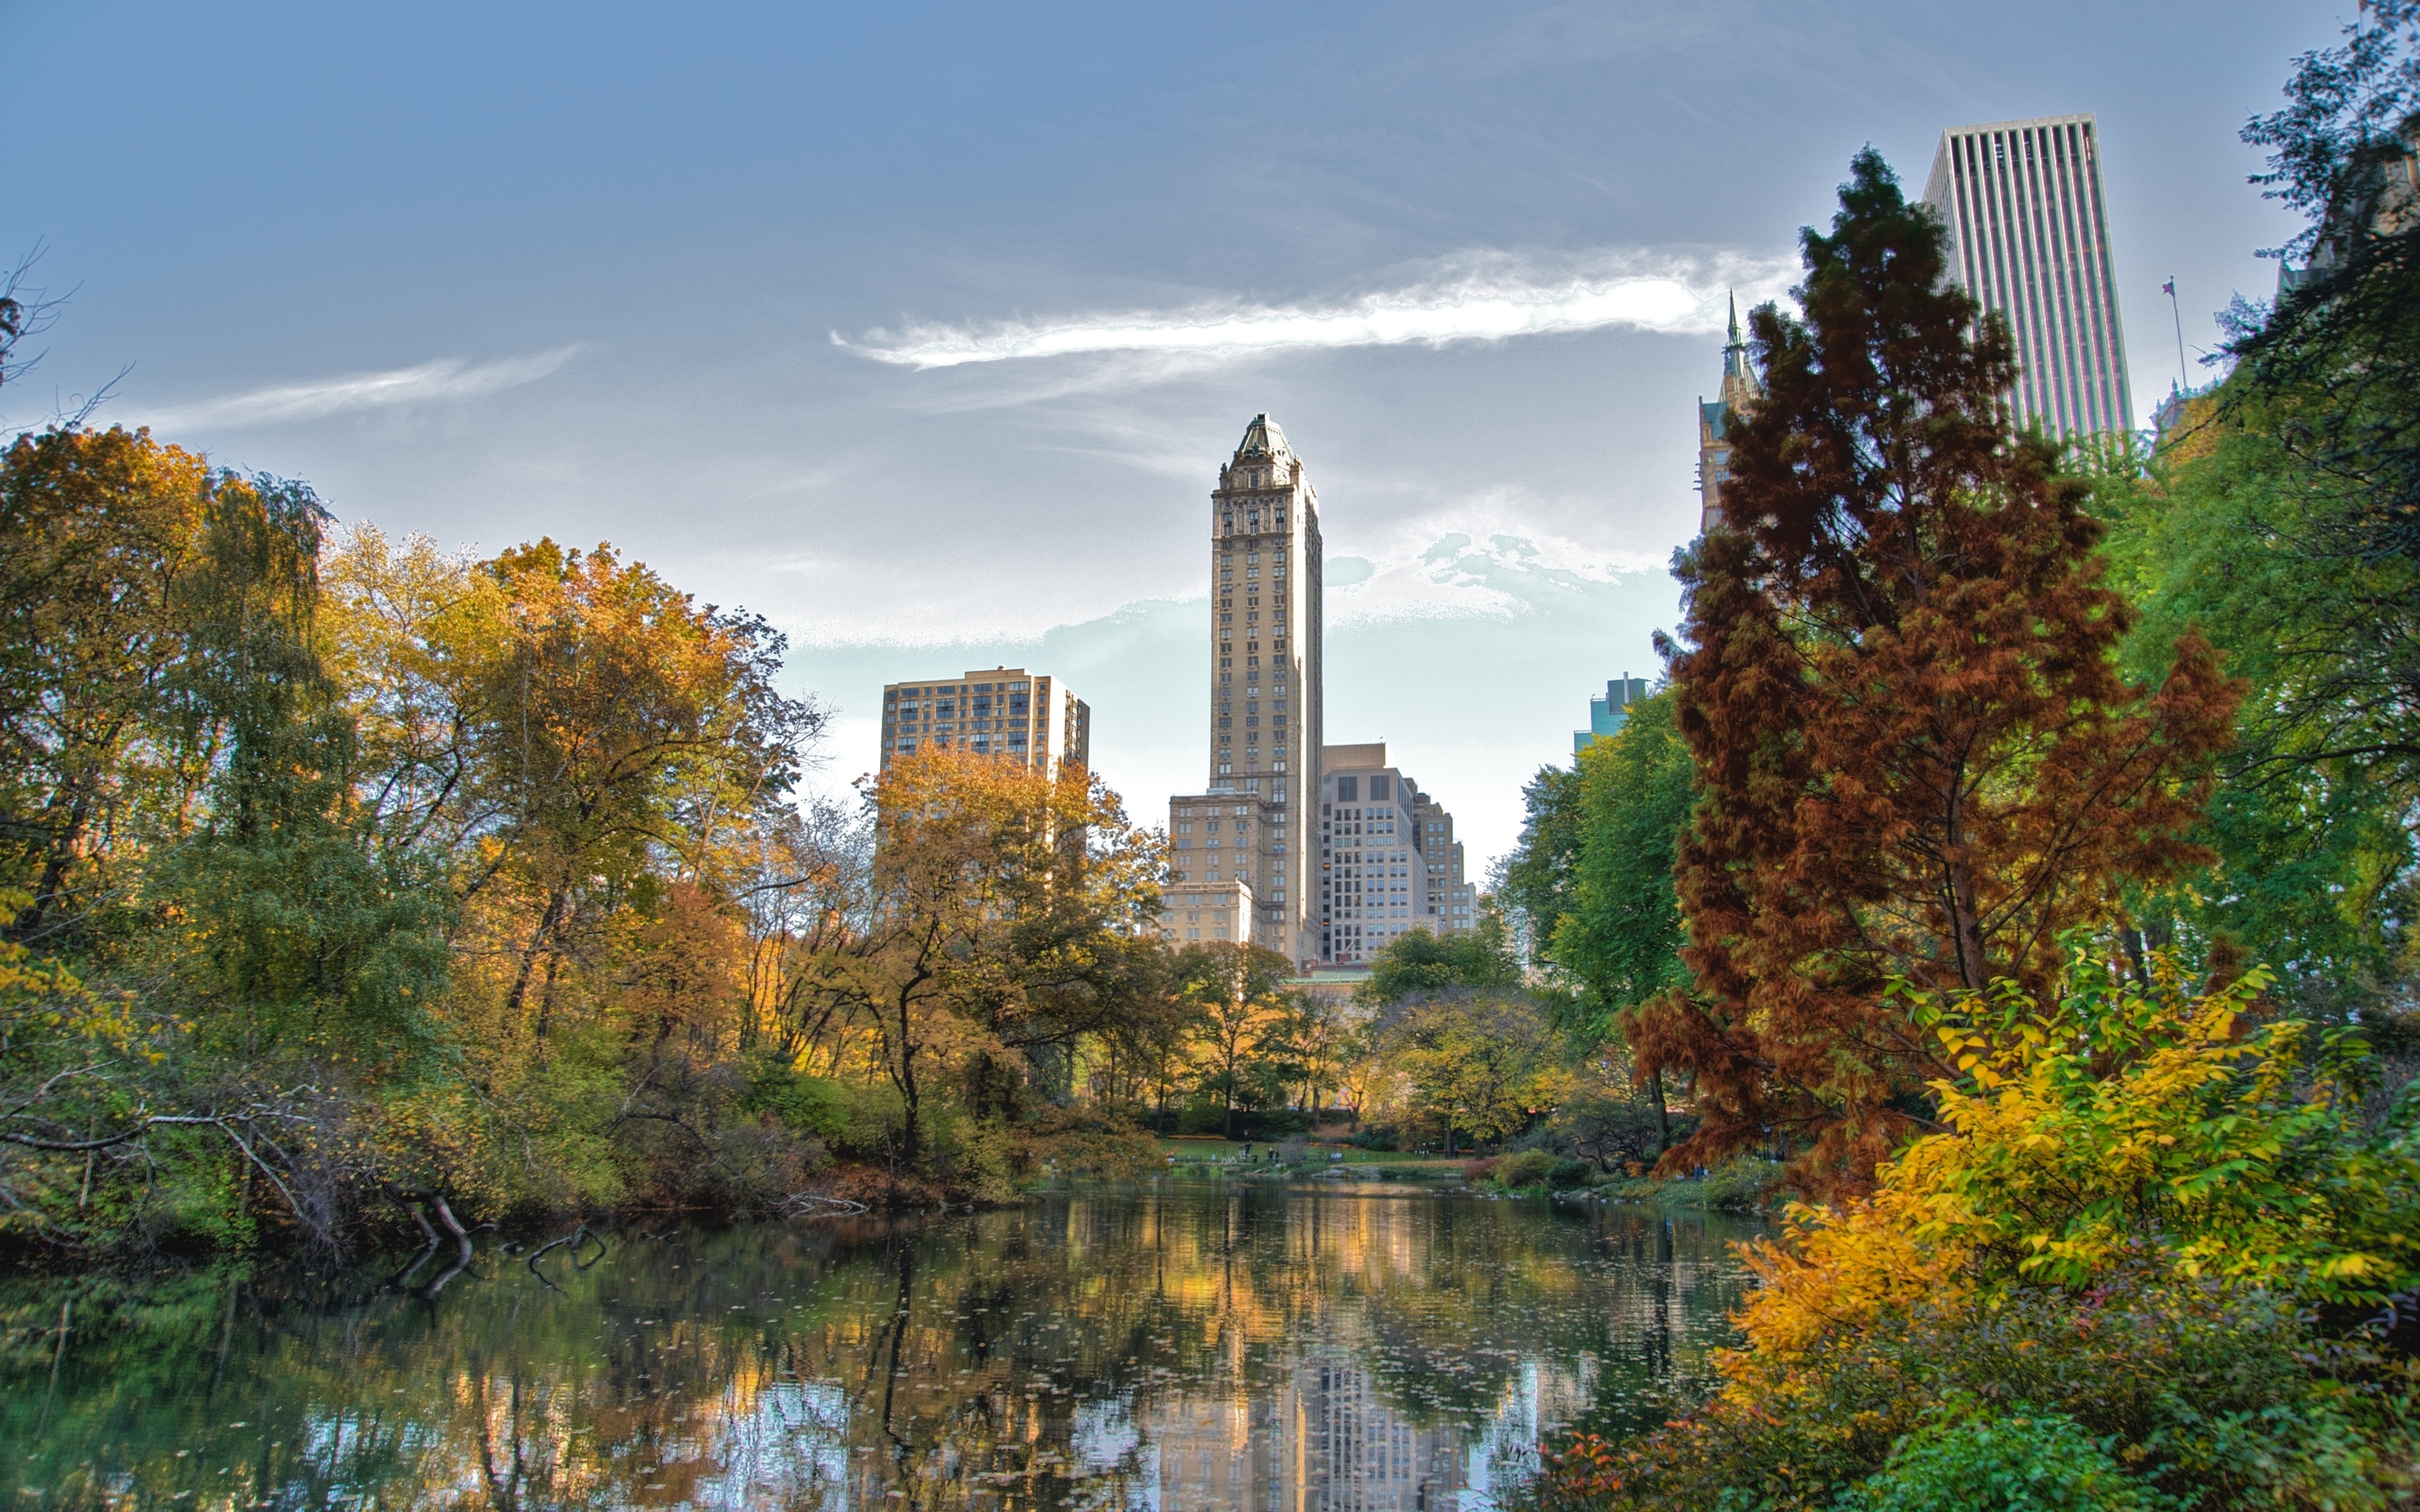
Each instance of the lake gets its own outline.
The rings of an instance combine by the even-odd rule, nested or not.
[[[1397,1188],[1163,1183],[1156,1189],[1051,1194],[1017,1210],[903,1219],[864,1217],[654,1236],[639,1226],[543,1259],[543,1280],[518,1257],[487,1249],[431,1299],[368,1273],[200,1272],[173,1278],[19,1280],[0,1289],[8,1508],[490,1507],[1101,1508],[1478,1509],[1533,1471],[1539,1435],[1569,1422],[1632,1432],[1703,1391],[1747,1279],[1727,1243],[1760,1230],[1750,1219]],[[434,1263],[405,1283],[425,1291]]]

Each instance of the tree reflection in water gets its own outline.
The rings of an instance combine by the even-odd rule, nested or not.
[[[1582,1213],[1434,1193],[1182,1189],[1053,1195],[1013,1211],[908,1221],[867,1218],[651,1241],[623,1233],[600,1263],[537,1276],[502,1252],[485,1253],[438,1296],[402,1294],[357,1276],[309,1280],[221,1271],[137,1283],[106,1278],[15,1284],[0,1295],[7,1377],[0,1416],[18,1506],[680,1506],[1083,1508],[1440,1507],[1476,1504],[1529,1471],[1540,1431],[1573,1420],[1615,1432],[1652,1423],[1704,1387],[1745,1278],[1725,1244],[1753,1230],[1743,1220],[1622,1209]]]

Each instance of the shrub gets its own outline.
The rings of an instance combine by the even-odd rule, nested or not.
[[[1741,1156],[1712,1170],[1700,1182],[1700,1200],[1705,1208],[1731,1211],[1752,1211],[1761,1208],[1782,1187],[1783,1168],[1779,1162]]]
[[[2075,1419],[2055,1413],[1995,1418],[1979,1415],[1953,1416],[1927,1424],[1899,1441],[1882,1470],[1840,1503],[1842,1512],[2168,1512],[2185,1505],[2127,1475],[2102,1445],[2088,1437]]]
[[[1550,1190],[1561,1191],[1575,1189],[1589,1184],[1598,1175],[1595,1167],[1587,1161],[1557,1157],[1546,1173],[1546,1184]]]
[[[1494,1180],[1502,1162],[1502,1158],[1496,1157],[1472,1160],[1464,1165],[1463,1174],[1465,1181],[1474,1184],[1488,1182]]]
[[[1252,1113],[1251,1119],[1260,1134],[1270,1137],[1300,1135],[1308,1132],[1311,1126],[1311,1119],[1299,1109],[1278,1108]]]
[[[1874,1196],[1836,1211],[1792,1207],[1782,1242],[1749,1248],[1763,1283],[1739,1314],[1747,1347],[1722,1356],[1723,1391],[1699,1413],[1625,1450],[1585,1440],[1556,1460],[1540,1494],[1546,1505],[1818,1508],[1885,1468],[1899,1442],[1963,1401],[2001,1415],[2064,1415],[2138,1480],[2210,1512],[2235,1507],[2381,1507],[2418,1486],[2420,1364],[2320,1330],[2320,1317],[2370,1314],[2420,1280],[2420,1158],[2409,1089],[2381,1114],[2358,1041],[2295,1022],[2242,1024],[2266,978],[2256,971],[2223,991],[2189,995],[2171,962],[2157,962],[2148,989],[2079,956],[2061,1002],[2045,1009],[2012,988],[1945,1004],[1913,996],[1911,1012],[1967,1074],[1933,1087],[1941,1133],[1916,1140],[1881,1170]]]
[[[741,1106],[752,1113],[769,1113],[790,1129],[813,1136],[836,1153],[860,1160],[875,1160],[889,1151],[904,1122],[904,1108],[895,1091],[885,1086],[811,1075],[795,1071],[778,1059],[767,1058],[754,1065]]]
[[[1348,1143],[1355,1147],[1376,1152],[1395,1152],[1398,1148],[1397,1138],[1394,1130],[1390,1127],[1364,1129],[1351,1136]]]
[[[2014,1287],[1980,1314],[1963,1305],[1898,1307],[1799,1360],[1783,1391],[1743,1391],[1738,1382],[1673,1429],[1624,1447],[1582,1438],[1551,1464],[1535,1500],[1550,1508],[1758,1507],[1770,1512],[1843,1512],[1865,1507],[1856,1490],[1907,1459],[1901,1447],[1954,1418],[2064,1417],[2147,1488],[2197,1500],[2198,1512],[2260,1507],[2377,1507],[2415,1452],[2411,1394],[2420,1379],[2366,1345],[2327,1342],[2279,1298],[2214,1281],[2180,1282],[2135,1276],[2079,1297],[2055,1288]],[[1950,1499],[1938,1506],[2014,1504]]]
[[[1531,1148],[1502,1157],[1495,1164],[1491,1178],[1510,1191],[1544,1186],[1558,1164],[1564,1163],[1550,1151]]]

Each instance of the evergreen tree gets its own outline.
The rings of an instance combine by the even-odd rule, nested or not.
[[[2160,879],[2203,857],[2184,837],[2204,793],[2206,759],[2227,738],[2235,695],[2200,642],[2182,640],[2173,669],[2155,696],[2128,686],[2115,658],[2131,612],[2101,582],[2087,488],[2042,436],[2013,433],[2002,398],[2015,372],[2009,335],[1945,276],[1945,232],[1870,148],[1857,156],[1830,232],[1804,232],[1803,319],[1767,304],[1751,317],[1767,395],[1754,416],[1737,416],[1725,519],[1684,561],[1687,645],[1666,648],[1702,799],[1677,864],[1695,989],[1667,994],[1633,1021],[1642,1068],[1692,1077],[1702,1124],[1667,1161],[1684,1167],[1786,1135],[1804,1143],[1800,1182],[1817,1191],[1858,1181],[1927,1115],[1927,1083],[1953,1071],[1891,992],[1894,977],[1937,989],[1982,990],[2001,977],[2047,993],[2069,929],[2111,921],[2121,881]]]

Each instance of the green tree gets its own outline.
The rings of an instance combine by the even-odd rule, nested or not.
[[[1443,992],[1458,988],[1494,988],[1518,987],[1523,977],[1499,927],[1440,936],[1418,926],[1390,940],[1372,958],[1369,977],[1355,989],[1357,1001],[1376,1007],[1394,1004],[1415,994]]]
[[[2408,820],[2411,798],[2377,754],[2393,743],[2394,701],[2365,698],[2355,689],[2362,675],[2346,664],[2368,657],[2381,640],[2411,635],[2420,602],[2420,561],[2297,550],[2313,510],[2332,508],[2303,464],[2270,431],[2248,427],[2225,405],[2144,468],[2113,468],[2097,481],[2095,512],[2108,523],[2113,578],[2142,613],[2126,651],[2135,678],[2154,677],[2164,649],[2187,633],[2204,634],[2251,688],[2199,834],[2216,858],[2171,886],[2136,893],[2131,905],[2152,945],[2172,944],[2204,960],[2213,949],[2273,963],[2284,974],[2281,989],[2312,1008],[2350,1007],[2407,972],[2405,926],[2411,913],[2414,846]],[[2354,738],[2360,718],[2373,732]]]
[[[2254,180],[2308,218],[2306,229],[2279,255],[2303,257],[2306,265],[2273,311],[2232,311],[2239,381],[2229,386],[2224,406],[2300,462],[2319,509],[2307,519],[2297,545],[2306,554],[2420,561],[2420,5],[2411,0],[2372,0],[2345,28],[2342,44],[2301,56],[2286,85],[2287,105],[2246,125],[2245,142],[2271,149],[2268,172]],[[2420,682],[2420,646],[2408,635],[2363,638],[2360,682],[2383,694],[2397,690],[2407,721]],[[2420,756],[2406,727],[2404,741],[2370,755],[2400,765],[2408,789]]]
[[[1524,825],[1513,850],[1498,863],[1499,872],[1493,882],[1495,894],[1529,964],[1547,966],[1548,947],[1567,907],[1581,844],[1581,786],[1580,772],[1547,765],[1523,789]]]
[[[1622,1013],[1686,979],[1678,954],[1684,938],[1673,870],[1680,837],[1687,827],[1693,794],[1690,754],[1674,720],[1674,696],[1668,689],[1634,705],[1623,729],[1580,754],[1577,842],[1565,908],[1547,944],[1548,959],[1584,993],[1595,1015],[1594,1030],[1601,1036]]]
[[[1634,705],[1622,730],[1587,747],[1579,757],[1573,857],[1561,917],[1546,948],[1547,958],[1578,994],[1581,1012],[1574,1026],[1584,1042],[1616,1036],[1637,1006],[1687,982],[1679,953],[1685,939],[1673,873],[1680,838],[1686,830],[1694,798],[1691,757],[1675,723],[1674,695],[1668,689]],[[1670,1123],[1661,1065],[1649,1067],[1644,1077],[1653,1108],[1659,1145],[1669,1145]],[[1624,1119],[1610,1108],[1590,1118],[1591,1129],[1621,1126]]]

